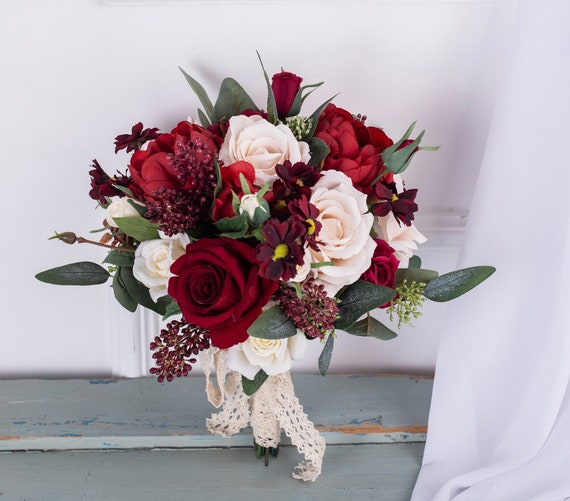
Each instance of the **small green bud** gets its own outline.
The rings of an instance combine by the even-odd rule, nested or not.
[[[308,117],[294,116],[296,117],[288,117],[286,120],[287,125],[297,140],[301,140],[311,131],[312,125],[312,119]]]

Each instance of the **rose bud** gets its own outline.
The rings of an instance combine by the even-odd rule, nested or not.
[[[302,78],[292,73],[283,71],[272,76],[272,88],[275,98],[278,115],[280,118],[287,117],[290,110],[294,102],[296,96],[300,89]]]

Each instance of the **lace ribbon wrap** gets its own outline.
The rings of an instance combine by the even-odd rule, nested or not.
[[[228,437],[251,425],[255,442],[263,447],[277,447],[283,430],[300,453],[304,455],[305,461],[299,463],[292,474],[294,478],[306,481],[313,481],[320,475],[326,443],[309,419],[295,394],[291,376],[288,372],[269,377],[253,396],[247,396],[243,391],[240,374],[229,369],[226,362],[228,351],[212,348],[200,353],[200,362],[206,377],[206,390],[209,402],[216,408],[222,408],[219,412],[213,414],[206,422],[207,428],[211,433]],[[211,377],[212,367],[214,367],[218,386],[215,385]]]

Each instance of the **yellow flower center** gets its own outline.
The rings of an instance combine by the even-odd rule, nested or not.
[[[305,221],[309,226],[307,230],[308,235],[313,235],[316,229],[315,221],[312,219],[308,219]]]
[[[289,250],[287,245],[282,243],[276,246],[273,257],[272,258],[273,261],[284,258],[289,254]]]
[[[396,194],[392,194],[392,196],[391,201],[394,202],[398,200],[398,196]]]

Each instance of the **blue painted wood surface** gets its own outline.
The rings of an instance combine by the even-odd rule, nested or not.
[[[315,483],[305,484],[292,478],[291,471],[302,458],[285,439],[279,455],[266,469],[254,456],[250,429],[228,439],[210,435],[205,428],[205,420],[215,409],[206,401],[203,378],[195,376],[160,385],[152,379],[98,380],[0,380],[0,500],[84,500],[272,499],[357,499],[408,500],[421,463],[432,384],[430,379],[399,376],[329,376],[293,374],[295,390],[305,410],[327,441],[323,472]]]

